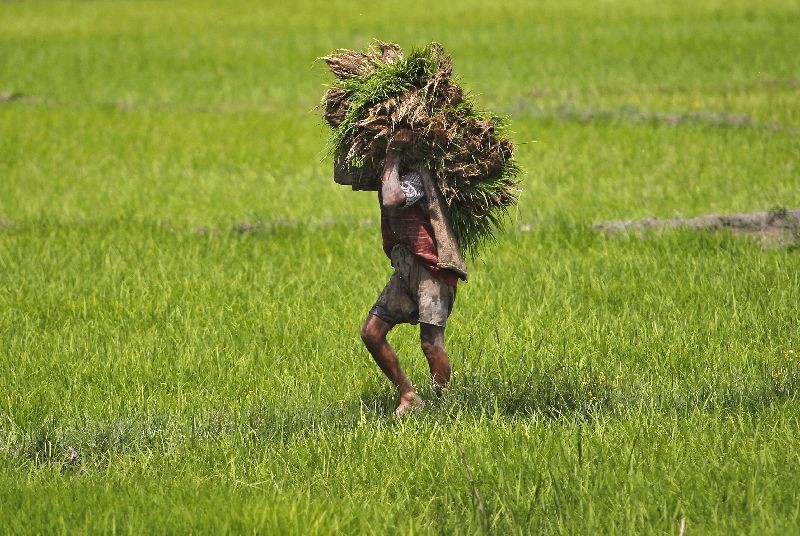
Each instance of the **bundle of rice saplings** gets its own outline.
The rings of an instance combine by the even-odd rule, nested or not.
[[[448,208],[451,224],[462,251],[474,257],[483,243],[491,240],[501,227],[508,208],[517,202],[520,170],[513,158],[514,144],[503,134],[508,124],[506,118],[477,110],[471,99],[453,78],[451,57],[445,55],[442,45],[432,43],[421,49],[414,49],[406,56],[397,44],[375,41],[365,52],[339,50],[323,58],[336,78],[324,95],[321,104],[324,118],[332,129],[331,150],[339,165],[358,171],[362,182],[353,184],[354,189],[375,189],[389,141],[398,129],[411,129],[414,141],[403,155],[403,162],[425,165],[431,170]]]

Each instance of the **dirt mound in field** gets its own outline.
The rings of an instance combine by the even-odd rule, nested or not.
[[[678,217],[669,219],[648,218],[636,220],[618,220],[596,223],[593,228],[607,234],[614,234],[664,228],[685,228],[697,230],[707,229],[714,230],[729,230],[736,234],[743,234],[757,238],[766,245],[782,245],[800,243],[800,209],[789,209],[781,208],[763,212],[741,213],[726,215],[706,215],[693,218],[682,218]]]

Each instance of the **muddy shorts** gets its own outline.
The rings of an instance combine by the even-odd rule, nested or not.
[[[412,324],[423,323],[444,327],[452,309],[455,299],[456,290],[434,277],[430,273],[410,252],[405,246],[397,245],[391,252],[391,258],[395,271],[370,312],[390,324],[408,323]]]

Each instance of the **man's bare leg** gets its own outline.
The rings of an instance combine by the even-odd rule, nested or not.
[[[445,328],[430,324],[420,323],[420,336],[422,349],[428,361],[435,394],[440,397],[444,388],[449,385],[451,374],[451,368],[444,344],[444,338]]]
[[[400,393],[400,401],[394,413],[396,417],[402,417],[406,412],[422,405],[422,401],[405,375],[397,358],[396,353],[385,337],[394,326],[386,322],[374,314],[369,316],[361,330],[361,337],[366,347],[379,367]]]

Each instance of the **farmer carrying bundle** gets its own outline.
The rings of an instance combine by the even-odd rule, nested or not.
[[[476,110],[462,89],[453,81],[451,60],[436,42],[405,56],[398,45],[377,41],[365,52],[340,50],[324,58],[336,79],[321,100],[325,119],[332,128],[332,149],[335,157],[334,180],[358,190],[377,190],[381,205],[381,223],[384,250],[396,270],[370,312],[360,334],[373,358],[399,391],[401,399],[394,415],[400,416],[423,403],[404,374],[385,335],[398,323],[419,323],[423,351],[428,360],[435,393],[439,396],[450,380],[450,364],[444,348],[444,328],[453,305],[458,278],[466,280],[467,272],[462,252],[475,256],[481,244],[493,238],[508,208],[516,202],[518,168],[512,158],[514,145],[501,134],[506,120]]]
[[[365,53],[347,50],[338,51],[324,58],[336,79],[322,99],[323,116],[332,129],[332,146],[340,172],[338,182],[351,182],[355,190],[377,190],[379,173],[384,162],[388,143],[394,133],[402,129],[411,129],[414,142],[403,152],[403,166],[423,165],[430,169],[443,196],[458,243],[464,252],[474,256],[482,243],[493,238],[508,207],[516,203],[518,167],[512,158],[514,146],[502,133],[507,124],[506,118],[478,111],[463,90],[452,78],[452,63],[439,44],[432,43],[420,50],[413,50],[406,58],[398,45],[377,41]]]

